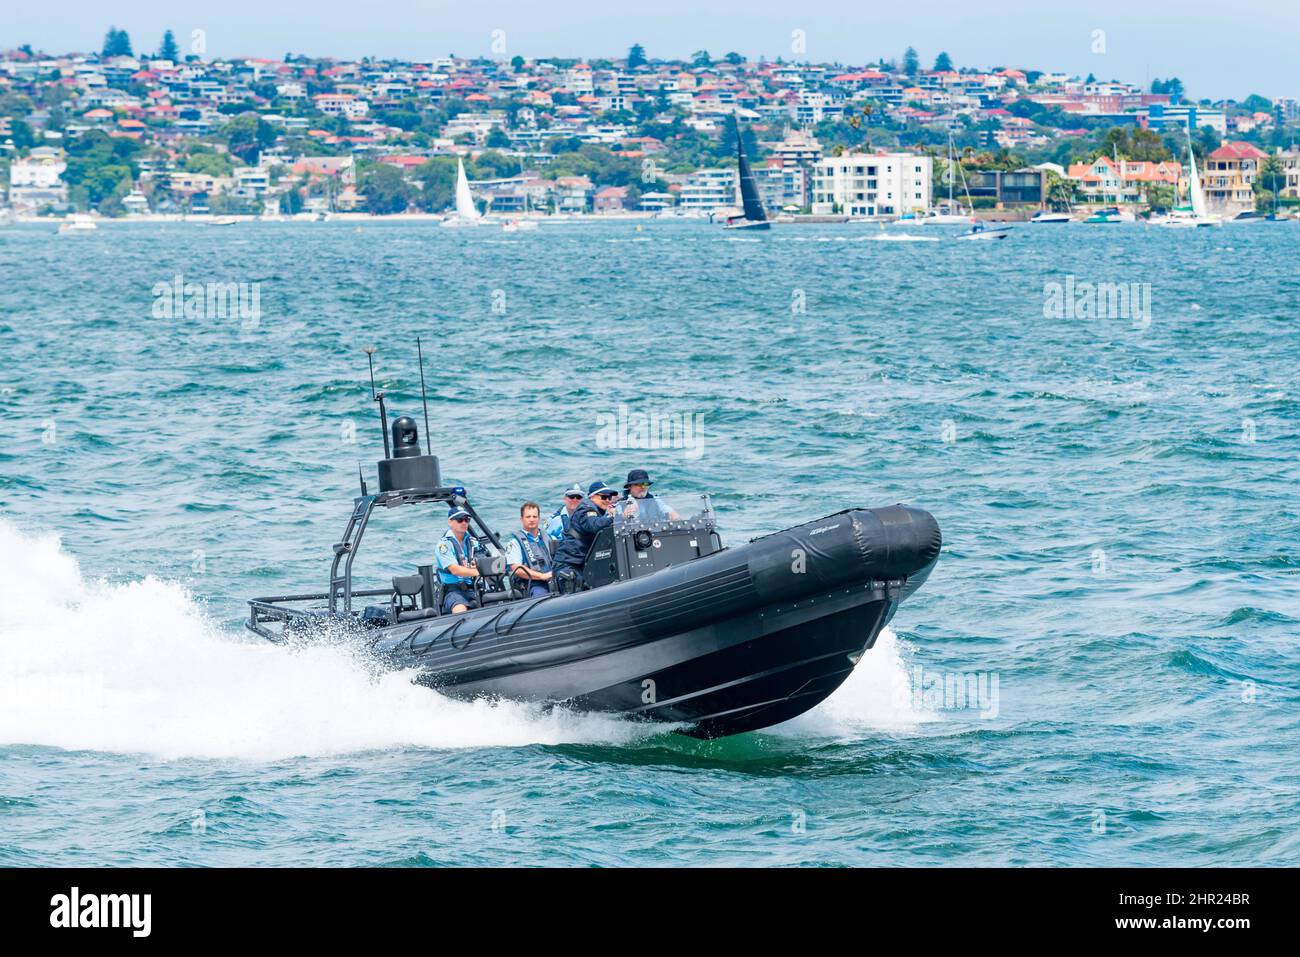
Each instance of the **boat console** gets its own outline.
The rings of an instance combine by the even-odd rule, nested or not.
[[[584,581],[593,588],[615,582],[639,577],[720,551],[722,546],[711,511],[707,506],[700,514],[683,520],[647,523],[619,522],[598,534],[588,554],[584,568]]]

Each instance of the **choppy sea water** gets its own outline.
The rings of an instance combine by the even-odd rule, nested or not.
[[[413,224],[108,224],[90,235],[58,236],[50,225],[0,231],[0,864],[624,864],[1227,865],[1300,863],[1299,709],[1300,375],[1300,226],[1262,225],[1195,231],[1022,226],[1004,243],[886,243],[859,226],[791,227],[740,239],[703,224],[548,224],[528,235]],[[464,483],[493,523],[509,528],[524,497],[555,507],[564,486],[647,467],[674,505],[709,491],[730,543],[851,506],[911,502],[937,515],[947,540],[941,564],[840,691],[810,715],[769,731],[707,743],[602,717],[446,700],[398,675],[374,674],[344,647],[272,648],[241,630],[246,597],[322,589],[362,463],[372,482],[380,447],[361,348],[372,343],[392,410],[420,415],[414,336],[423,336],[436,444],[446,480]],[[257,283],[260,318],[156,315],[154,290],[179,276],[186,282]],[[1149,283],[1150,316],[1044,316],[1051,289],[1070,282]],[[606,449],[599,428],[620,411],[690,416],[701,442],[688,449]],[[388,551],[366,537],[376,583],[424,558],[442,522],[414,514]]]

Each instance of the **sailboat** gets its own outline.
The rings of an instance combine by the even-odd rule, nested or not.
[[[739,189],[743,213],[739,216],[727,217],[724,229],[768,230],[771,226],[759,196],[755,180],[745,152],[738,118],[733,112],[732,121],[737,141]]]
[[[948,148],[948,164],[946,177],[948,184],[948,198],[946,202],[935,208],[930,209],[920,221],[924,225],[968,225],[974,221],[973,209],[963,210],[959,203],[955,202],[953,194],[954,178],[954,169],[958,169],[954,162],[954,146],[952,134],[950,129]]]
[[[440,226],[447,227],[468,227],[481,225],[482,216],[476,207],[465,171],[463,159],[458,158],[458,169],[455,196],[455,213],[442,221]]]
[[[1168,216],[1158,221],[1157,225],[1167,228],[1186,228],[1209,227],[1221,225],[1220,217],[1210,215],[1201,185],[1193,151],[1189,124],[1187,128],[1190,172],[1189,177],[1189,205],[1175,207]]]

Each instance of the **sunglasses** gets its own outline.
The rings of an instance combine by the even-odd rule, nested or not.
[[[456,523],[469,523],[469,517],[463,517],[461,518],[457,518],[450,520]]]
[[[611,499],[616,497],[616,493],[602,493],[595,496],[596,498],[605,499]]]
[[[564,495],[565,499],[580,500],[584,496],[578,495]]]

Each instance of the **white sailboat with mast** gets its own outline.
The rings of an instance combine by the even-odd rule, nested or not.
[[[954,199],[954,188],[955,172],[958,168],[954,161],[954,144],[951,130],[949,130],[948,143],[948,163],[946,173],[948,188],[948,197],[946,202],[938,207],[929,209],[920,221],[924,225],[968,225],[973,222],[974,217],[973,208],[964,210]]]
[[[1188,205],[1175,207],[1168,216],[1158,221],[1157,225],[1168,228],[1186,228],[1209,227],[1221,225],[1221,218],[1209,213],[1196,164],[1192,143],[1190,125],[1187,128],[1189,160]]]
[[[482,214],[478,211],[470,189],[462,158],[458,158],[457,182],[455,192],[455,210],[454,214],[443,220],[440,226],[447,227],[471,227],[480,225],[483,221]]]

